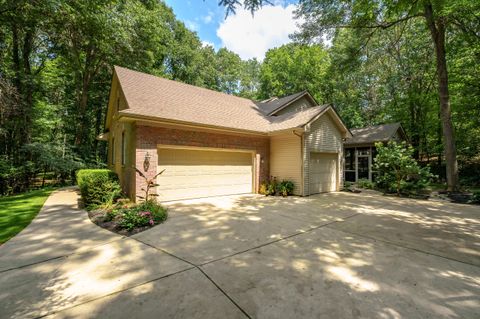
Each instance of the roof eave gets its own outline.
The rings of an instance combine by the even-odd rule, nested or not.
[[[119,121],[138,121],[138,120],[160,124],[180,125],[185,127],[196,128],[209,129],[223,131],[238,133],[242,133],[263,136],[267,136],[269,132],[265,131],[259,131],[240,129],[228,127],[212,125],[197,123],[195,122],[183,121],[158,117],[141,115],[128,112],[119,111]]]

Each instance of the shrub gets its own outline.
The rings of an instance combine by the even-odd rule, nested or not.
[[[107,169],[83,169],[78,171],[76,176],[78,184],[85,207],[89,209],[96,206],[110,206],[123,195],[118,180],[116,173]]]
[[[168,216],[166,209],[159,204],[153,200],[149,200],[143,202],[136,206],[129,209],[126,209],[123,211],[121,219],[119,223],[119,227],[126,229],[130,231],[137,227],[152,226],[160,223],[166,220]]]
[[[360,179],[357,181],[357,185],[359,188],[368,189],[373,189],[375,185],[375,184],[367,179]]]
[[[480,191],[475,191],[477,192],[474,192],[470,200],[470,203],[476,204],[480,204]]]
[[[284,197],[285,197],[292,194],[293,192],[294,187],[294,183],[291,181],[286,180],[282,180],[277,186],[277,192]]]
[[[413,157],[413,147],[408,146],[404,143],[399,144],[395,142],[390,142],[386,145],[380,143],[376,143],[377,153],[375,160],[374,168],[377,172],[376,185],[388,192],[395,192],[399,195],[403,193],[409,194],[418,192],[425,189],[429,186],[431,180],[434,176],[430,172],[428,167],[421,168]]]
[[[275,178],[271,178],[271,179],[265,182],[261,183],[259,191],[259,193],[264,195],[267,196],[274,196],[277,190],[277,182]]]

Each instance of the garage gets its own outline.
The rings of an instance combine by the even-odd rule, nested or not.
[[[253,157],[252,152],[244,151],[236,151],[216,149],[203,149],[159,148],[158,153],[158,172],[165,170],[163,174],[159,175],[157,179],[158,186],[157,190],[159,201],[166,201],[197,198],[215,196],[251,193],[253,190]]]
[[[324,192],[337,191],[337,183],[338,157],[338,153],[324,153],[310,152],[309,171],[309,190],[310,194],[320,193]]]

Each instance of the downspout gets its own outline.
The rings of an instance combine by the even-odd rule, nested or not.
[[[292,130],[292,133],[300,138],[301,154],[300,152],[301,160],[301,184],[302,182],[301,192],[302,196],[305,196],[305,191],[304,172],[304,138],[303,140],[304,135],[303,133],[301,134],[296,134],[298,133],[294,130]]]

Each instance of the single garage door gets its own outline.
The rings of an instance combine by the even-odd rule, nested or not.
[[[165,172],[157,178],[158,185],[157,190],[159,200],[165,201],[205,197],[235,194],[252,193],[252,159],[253,161],[252,153],[246,152],[218,151],[214,150],[166,149],[161,147],[158,151],[158,171],[165,169]]]
[[[309,190],[310,194],[325,192],[336,191],[337,181],[338,153],[318,153],[314,152],[310,153],[309,172]]]

